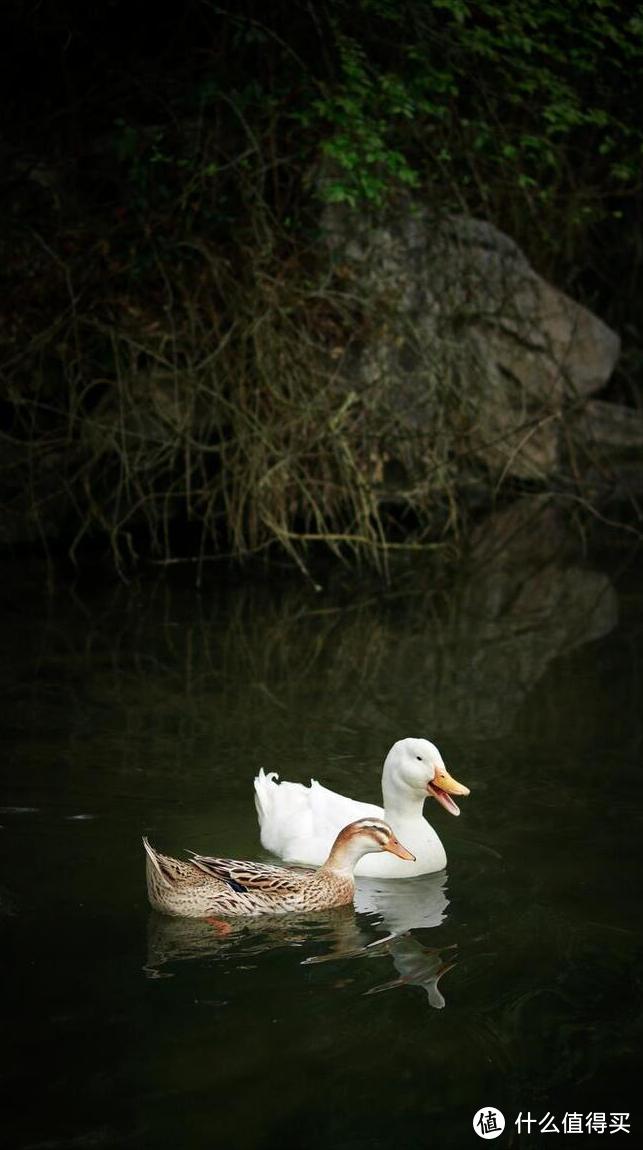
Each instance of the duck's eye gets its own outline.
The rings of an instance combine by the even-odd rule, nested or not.
[[[416,758],[419,761],[423,761],[421,755],[417,755]]]

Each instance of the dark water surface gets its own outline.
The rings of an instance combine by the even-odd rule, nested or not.
[[[552,1135],[516,1133],[515,1116],[629,1113],[632,1135],[567,1136],[572,1145],[640,1145],[641,961],[641,750],[643,727],[643,567],[564,560],[536,549],[475,565],[448,594],[433,594],[430,576],[417,571],[396,581],[391,593],[316,594],[306,587],[180,587],[162,583],[45,594],[31,589],[15,567],[3,569],[3,768],[0,915],[4,976],[2,1147],[89,1147],[378,1150],[481,1145],[471,1127],[475,1110],[491,1105],[504,1111],[508,1127],[494,1145],[543,1146]],[[426,809],[447,847],[448,872],[381,890],[362,886],[359,914],[350,909],[237,928],[222,941],[208,924],[155,916],[146,905],[141,833],[170,853],[184,849],[260,858],[251,782],[259,766],[305,782],[311,775],[344,792],[378,802],[382,758],[395,738],[424,735],[438,744],[453,775],[472,788],[458,821],[432,803]]]

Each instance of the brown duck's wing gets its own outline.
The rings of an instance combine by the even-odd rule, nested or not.
[[[284,894],[301,890],[310,877],[310,872],[292,870],[268,864],[204,856],[191,852],[191,864],[211,877],[219,879],[240,893],[256,891],[267,893]]]

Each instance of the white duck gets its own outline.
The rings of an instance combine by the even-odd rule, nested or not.
[[[438,749],[426,739],[406,738],[395,743],[386,757],[382,778],[383,808],[353,800],[330,790],[311,779],[310,786],[288,782],[277,783],[278,775],[273,772],[266,774],[262,768],[254,781],[256,806],[260,824],[261,842],[265,849],[287,861],[318,866],[324,862],[339,830],[348,823],[364,817],[384,818],[417,859],[411,864],[389,856],[370,855],[361,859],[355,867],[355,874],[386,878],[402,878],[439,871],[446,866],[446,853],[438,835],[422,815],[426,796],[435,797],[448,812],[457,816],[460,812],[451,795],[468,795],[470,790],[449,776]]]

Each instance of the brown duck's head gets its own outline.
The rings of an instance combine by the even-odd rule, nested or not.
[[[330,857],[345,858],[355,863],[366,853],[386,851],[404,860],[415,861],[415,856],[401,844],[388,824],[380,819],[367,817],[356,821],[343,828],[336,840]]]

